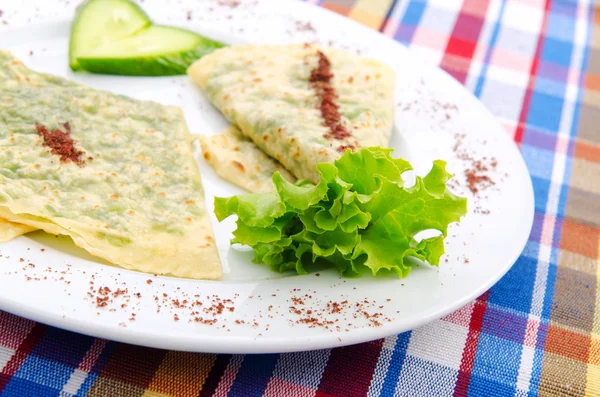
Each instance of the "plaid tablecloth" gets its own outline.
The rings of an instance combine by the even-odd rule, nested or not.
[[[525,251],[505,277],[489,291],[456,313],[417,330],[358,346],[294,354],[243,356],[181,353],[136,347],[74,334],[0,312],[0,396],[204,396],[215,395],[248,396],[360,396],[365,395],[450,396],[500,396],[509,395],[600,396],[600,25],[600,5],[595,8],[592,0],[312,0],[319,5],[344,14],[412,47],[432,62],[437,63],[478,96],[506,127],[506,131],[518,144],[531,172],[535,193],[535,223]]]

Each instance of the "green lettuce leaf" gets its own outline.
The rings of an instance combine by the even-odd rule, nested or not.
[[[343,154],[334,164],[322,163],[316,167],[321,176],[317,186],[302,180],[293,184],[284,180],[277,172],[273,176],[274,193],[248,194],[226,198],[215,198],[215,213],[220,222],[231,215],[237,215],[237,225],[232,242],[251,246],[255,253],[255,262],[265,264],[277,272],[294,271],[300,274],[307,274],[313,266],[329,266],[337,269],[344,277],[356,277],[368,271],[374,275],[391,271],[404,278],[409,274],[416,259],[437,267],[444,252],[444,238],[450,223],[457,222],[468,212],[466,198],[457,196],[448,189],[447,183],[451,176],[445,169],[446,162],[437,160],[428,174],[422,178],[417,176],[414,186],[406,187],[402,175],[413,168],[408,161],[391,156],[392,149],[370,147]],[[433,237],[420,239],[417,235],[425,231],[438,233]]]

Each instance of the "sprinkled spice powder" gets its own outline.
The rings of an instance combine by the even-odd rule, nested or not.
[[[64,131],[57,129],[48,130],[46,127],[36,122],[35,128],[38,135],[43,138],[43,145],[49,148],[52,154],[60,156],[60,161],[64,163],[71,161],[80,167],[84,167],[87,163],[81,158],[85,153],[82,151],[75,148],[75,142],[71,137],[71,129],[70,124],[67,122],[62,124],[64,128]],[[92,160],[92,158],[88,156],[88,160]]]
[[[296,30],[300,32],[305,31],[316,32],[316,30],[312,24],[312,22],[296,20],[298,21],[295,21],[295,26]]]
[[[232,327],[248,327],[256,330],[255,337],[259,337],[271,329],[271,321],[284,320],[292,327],[320,328],[329,332],[345,332],[364,327],[379,327],[394,320],[386,314],[384,303],[365,297],[361,299],[351,299],[345,294],[340,294],[337,300],[321,300],[316,290],[309,289],[305,291],[295,288],[288,291],[275,290],[263,295],[249,296],[248,299],[259,305],[254,312],[237,314],[236,308],[239,294],[228,297],[222,297],[218,295],[203,295],[187,292],[180,287],[172,289],[158,280],[145,279],[144,288],[157,288],[151,293],[143,295],[135,290],[139,285],[129,285],[121,279],[120,274],[102,278],[101,271],[92,273],[74,268],[69,265],[61,269],[41,268],[23,258],[23,266],[19,271],[3,273],[24,276],[27,281],[52,281],[65,283],[64,292],[71,296],[67,289],[71,283],[70,276],[86,276],[89,284],[83,300],[88,302],[96,315],[101,316],[107,313],[121,313],[124,321],[117,324],[123,328],[138,321],[148,308],[148,304],[153,302],[156,308],[156,313],[163,313],[173,322],[196,324],[232,331]],[[270,296],[287,296],[284,305],[269,304]],[[10,259],[4,256],[0,253],[0,258]],[[392,302],[387,297],[386,302]]]
[[[489,176],[485,174],[489,169],[482,161],[478,160],[472,162],[471,167],[465,171],[465,175],[467,183],[467,186],[472,193],[478,193],[482,185],[491,185],[496,184]]]
[[[483,157],[479,159],[475,158],[474,154],[467,150],[466,146],[464,144],[465,134],[456,134],[453,150],[457,158],[467,162],[467,167],[464,172],[467,188],[475,195],[488,188],[496,184],[495,182],[491,177],[489,173],[495,171],[497,166],[497,161],[495,157],[490,158],[486,157]]]
[[[224,6],[232,8],[235,8],[239,6],[240,5],[240,1],[236,0],[221,0],[216,3],[220,6]]]

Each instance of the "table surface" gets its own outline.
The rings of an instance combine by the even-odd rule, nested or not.
[[[525,251],[505,277],[477,300],[445,318],[415,330],[362,345],[303,353],[260,355],[220,355],[183,353],[131,346],[67,332],[0,312],[0,396],[208,396],[212,395],[331,396],[369,395],[478,396],[507,395],[600,396],[600,128],[600,7],[589,0],[311,0],[314,4],[339,12],[411,47],[431,62],[441,66],[476,95],[494,113],[519,146],[530,171],[535,191],[535,223]],[[0,24],[19,13],[20,2],[0,0]],[[70,2],[53,0],[58,8]]]

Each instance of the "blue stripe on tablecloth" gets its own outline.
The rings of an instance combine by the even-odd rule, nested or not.
[[[514,397],[516,391],[514,387],[478,376],[473,374],[469,387],[468,396],[495,397]]]
[[[394,349],[387,372],[385,375],[385,379],[381,389],[381,396],[393,396],[395,392],[398,383],[398,379],[404,363],[411,335],[410,331],[398,335]]]
[[[565,98],[566,82],[567,76],[563,76],[562,86],[558,84],[554,84],[554,90],[550,93],[545,91],[543,87],[544,79],[539,78],[535,81],[533,97],[527,118],[527,124],[557,134],[559,130],[565,103]],[[574,47],[573,43],[575,24],[566,25],[559,22],[556,18],[550,17],[557,12],[556,8],[559,1],[551,2],[547,23],[541,54],[541,62],[547,62],[566,67],[570,69]],[[556,31],[560,31],[560,36],[563,38],[569,37],[569,41],[554,38],[559,35]]]
[[[491,56],[496,45],[501,26],[502,26],[502,20],[504,13],[506,3],[504,0],[501,4],[497,19],[494,25],[490,41],[486,51],[480,74],[478,78],[476,86],[473,92],[475,96],[480,97],[486,77],[487,72],[489,63],[491,59]]]
[[[272,375],[280,356],[279,354],[267,354],[263,355],[246,355],[234,382],[229,391],[229,396],[259,397],[263,394]]]
[[[471,381],[469,388],[470,392],[479,388],[478,383],[482,383],[486,384],[490,381],[505,387],[501,390],[512,390],[513,394],[516,389],[517,378],[522,351],[522,341],[514,342],[501,338],[487,334],[482,330],[479,341],[473,366]],[[486,318],[488,315],[489,310],[486,310]],[[490,371],[491,367],[495,370]]]
[[[3,397],[55,397],[59,396],[60,391],[56,388],[40,384],[29,380],[13,377],[10,382],[0,395]]]
[[[490,291],[489,303],[495,305],[512,309],[525,314],[529,313],[531,306],[531,300],[536,273],[536,260],[521,256],[506,274]]]
[[[551,182],[545,178],[541,178],[531,175],[531,179],[533,183],[534,193],[534,200],[535,210],[545,215],[547,204],[548,196],[550,189]]]
[[[425,2],[417,0],[411,0],[406,9],[399,26],[395,34],[394,39],[405,44],[410,44],[414,36],[415,30],[419,23],[424,13],[426,6],[427,6]]]
[[[526,121],[527,124],[532,126],[556,133],[558,131],[564,104],[564,100],[563,97],[559,97],[534,90],[531,101],[530,109]]]

